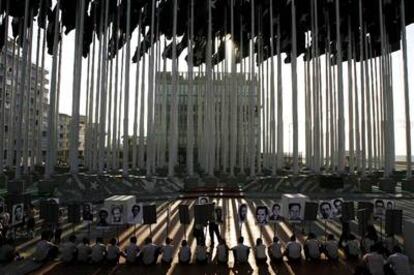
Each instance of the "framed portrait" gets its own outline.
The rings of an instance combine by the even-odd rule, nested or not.
[[[332,217],[335,218],[340,218],[342,217],[343,209],[343,205],[344,201],[343,198],[339,198],[331,200],[332,210]]]
[[[134,225],[135,224],[142,224],[143,222],[143,204],[141,203],[135,203],[137,204],[132,204],[128,210],[127,220],[128,224]]]
[[[82,206],[82,218],[84,222],[91,223],[93,222],[93,207],[92,203],[83,203]]]
[[[97,220],[96,226],[99,228],[104,228],[109,226],[109,211],[105,208],[103,208],[98,211]]]
[[[202,196],[198,198],[198,204],[201,205],[208,204],[210,200],[209,201],[209,197],[205,196]]]
[[[319,214],[320,218],[324,220],[328,220],[333,218],[333,211],[334,213],[333,207],[331,201],[320,201],[319,204]]]
[[[269,219],[269,223],[275,223],[279,222],[283,220],[283,218],[281,214],[282,209],[280,203],[273,203],[271,209],[270,207]]]
[[[113,204],[111,205],[110,214],[110,218],[111,224],[122,224],[124,223],[123,218],[123,205],[121,204]]]
[[[265,206],[257,206],[256,209],[255,218],[256,216],[256,224],[261,225],[265,225],[268,223],[269,213],[268,208]]]
[[[240,223],[244,223],[247,220],[248,210],[247,204],[243,203],[244,204],[240,204],[238,208],[238,215],[239,221]]]
[[[14,204],[12,207],[12,226],[18,225],[19,224],[23,222],[24,212],[24,204],[22,203],[17,203],[19,204]]]

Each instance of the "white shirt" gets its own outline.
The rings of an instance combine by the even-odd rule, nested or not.
[[[263,244],[255,246],[255,257],[259,259],[265,259],[266,257],[266,246]]]
[[[155,253],[158,247],[159,246],[157,246],[153,244],[146,244],[142,249],[142,259],[144,264],[148,265],[154,262],[155,258]]]
[[[45,240],[40,240],[36,245],[36,251],[35,249],[34,257],[35,261],[42,261],[46,260],[51,245]]]
[[[98,243],[93,246],[91,252],[91,260],[96,263],[101,261],[104,259],[104,255],[106,251],[106,248],[104,244]]]
[[[292,242],[293,241],[288,241],[286,249],[288,250],[288,254],[289,258],[295,259],[299,259],[301,256],[301,252],[302,248],[300,243],[296,241]]]
[[[243,244],[239,244],[232,248],[235,252],[236,251],[237,258],[236,260],[240,262],[246,262],[248,259],[248,253],[250,248],[247,246]]]
[[[334,240],[331,240],[326,242],[325,247],[327,253],[330,258],[337,258],[338,256],[338,242]]]
[[[346,245],[348,248],[348,253],[353,256],[359,256],[360,254],[360,249],[359,244],[357,240],[350,240],[352,241],[348,241]]]
[[[384,261],[383,257],[379,254],[375,252],[371,253],[369,253],[364,256],[363,259],[363,260],[366,264],[371,274],[372,275],[384,275]]]
[[[282,258],[282,250],[281,243],[279,242],[273,242],[268,248],[268,250],[269,256],[274,258],[278,259]]]
[[[126,259],[127,262],[132,263],[136,261],[137,256],[139,252],[139,247],[134,243],[129,243],[125,249]]]
[[[72,261],[74,257],[74,253],[75,253],[77,248],[76,247],[75,243],[69,242],[62,244],[61,249],[60,247],[61,256],[61,260],[64,262],[68,262]]]
[[[390,264],[396,275],[408,275],[412,274],[410,271],[410,266],[408,257],[406,255],[399,253],[395,253],[391,255],[387,258],[387,263]]]
[[[189,246],[183,246],[185,247],[181,247],[179,253],[179,260],[182,262],[186,262],[190,260],[191,258],[191,251]]]
[[[202,261],[206,260],[207,258],[207,247],[205,246],[197,246],[196,248],[195,255],[197,260]]]
[[[120,253],[120,249],[119,248],[117,245],[108,245],[107,250],[107,256],[106,256],[108,260],[116,260],[118,257]]]
[[[228,254],[227,247],[223,244],[219,244],[216,249],[217,257],[218,261],[223,262],[227,262],[228,260]]]
[[[162,260],[165,262],[169,262],[171,261],[173,256],[174,248],[172,245],[164,245],[161,250],[162,254]]]
[[[79,244],[77,248],[78,248],[78,261],[83,262],[87,262],[89,258],[90,253],[91,255],[91,250],[92,250],[90,246],[82,243],[80,244]]]
[[[318,240],[316,239],[309,239],[311,240],[306,240],[305,244],[307,245],[309,256],[314,259],[316,259],[320,258],[320,244]]]

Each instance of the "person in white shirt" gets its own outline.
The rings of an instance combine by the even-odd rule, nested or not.
[[[307,240],[305,241],[304,248],[305,255],[307,260],[320,260],[321,248],[320,242],[319,241],[314,233],[309,233]]]
[[[256,246],[254,247],[254,251],[256,262],[257,263],[259,264],[266,263],[267,259],[266,251],[266,247],[263,243],[262,239],[260,238],[259,237],[256,241]]]
[[[54,244],[49,241],[51,237],[50,238],[50,233],[47,231],[43,231],[41,235],[41,240],[37,243],[34,255],[34,261],[39,262],[44,262],[48,260],[54,259],[57,255],[58,253],[58,249]]]
[[[344,249],[347,259],[351,260],[355,260],[359,259],[361,252],[360,245],[358,241],[354,235],[352,234],[351,233],[348,240],[346,240]]]
[[[149,237],[148,236],[145,240],[145,244],[142,249],[141,256],[142,254],[142,261],[144,265],[148,266],[156,264],[158,257],[158,256],[160,252],[160,248],[156,245],[152,243],[152,239]]]
[[[247,262],[250,251],[250,247],[247,246],[243,244],[244,240],[245,239],[241,236],[238,240],[238,244],[232,248],[235,260],[235,264],[242,264]]]
[[[137,244],[137,238],[134,236],[130,238],[130,242],[125,249],[124,253],[122,254],[128,264],[134,264],[138,262],[140,250]]]
[[[92,250],[90,246],[90,242],[88,238],[83,238],[83,241],[77,247],[77,252],[78,250],[77,257],[78,262],[85,263],[89,261],[90,259],[91,252]]]
[[[363,256],[362,261],[365,270],[369,272],[368,274],[375,275],[384,275],[384,264],[385,262],[383,256],[379,253],[380,245],[378,244],[374,244],[376,245],[371,246],[371,252],[368,253]]]
[[[224,239],[222,238],[219,239],[219,244],[216,249],[217,261],[217,263],[225,265],[227,265],[228,261],[228,257],[229,253],[228,254],[229,249]]]
[[[406,255],[402,254],[402,250],[399,246],[395,246],[393,249],[393,254],[390,255],[386,261],[386,269],[389,271],[393,271],[388,273],[390,274],[401,275],[408,275],[412,274],[408,257]]]
[[[71,235],[68,241],[61,245],[60,251],[61,255],[61,261],[65,263],[70,263],[74,261],[77,257],[76,237],[75,235]]]
[[[102,262],[105,258],[106,254],[107,254],[106,247],[103,243],[103,238],[99,237],[98,237],[94,246],[92,247],[91,252],[91,259],[92,263],[98,263]]]
[[[268,254],[271,261],[275,262],[279,262],[283,259],[282,246],[277,236],[273,237],[273,241],[271,245],[268,248]]]
[[[324,253],[327,257],[329,260],[333,260],[334,261],[338,260],[338,242],[334,239],[334,235],[333,234],[329,234],[327,237],[327,240],[324,245]]]
[[[179,263],[182,264],[189,264],[191,259],[191,250],[186,240],[182,240],[181,245],[181,249],[180,247],[178,258],[179,256]]]
[[[161,259],[162,263],[169,265],[172,261],[174,250],[174,246],[170,243],[172,243],[172,239],[168,238],[166,238],[165,245],[162,246],[161,251],[162,256]]]
[[[285,254],[289,260],[290,261],[300,261],[301,259],[301,255],[302,247],[300,243],[296,240],[296,236],[293,234],[290,239],[290,240],[287,244],[285,252]]]
[[[121,254],[120,251],[119,247],[117,244],[117,240],[114,238],[112,238],[109,243],[107,247],[107,250],[106,259],[110,264],[114,265],[118,264],[120,255]]]

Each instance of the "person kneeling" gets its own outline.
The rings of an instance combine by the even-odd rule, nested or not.
[[[219,244],[216,249],[217,251],[217,263],[225,265],[227,265],[228,261],[228,257],[229,253],[228,254],[229,249],[225,242],[226,241],[222,238],[219,239]]]
[[[282,247],[280,242],[278,238],[276,236],[273,238],[273,242],[268,248],[268,254],[272,262],[281,262],[283,259]]]
[[[161,259],[162,263],[167,264],[167,265],[171,264],[173,255],[174,249],[173,245],[171,244],[172,240],[170,238],[166,238],[166,242],[164,246],[162,246],[161,251],[162,257]]]
[[[199,245],[197,245],[195,253],[196,261],[199,264],[206,264],[208,261],[208,257],[207,248],[205,244],[205,240],[201,240]]]
[[[191,259],[191,250],[186,240],[182,240],[181,245],[181,246],[178,257],[179,257],[179,263],[182,264],[189,264]]]
[[[119,247],[117,244],[117,240],[114,238],[113,237],[110,241],[108,246],[107,247],[107,251],[106,258],[107,262],[111,265],[117,265],[119,261],[120,253],[121,255]]]
[[[299,262],[301,259],[301,255],[302,247],[300,243],[296,240],[296,236],[293,234],[290,239],[290,240],[287,244],[285,253],[284,253],[287,257],[289,261],[295,262]]]
[[[123,254],[123,257],[125,257],[127,263],[130,264],[134,264],[138,262],[140,250],[136,243],[137,243],[137,238],[134,236],[130,238],[130,244],[127,245]]]
[[[310,233],[307,240],[305,242],[304,248],[306,259],[309,260],[315,261],[316,260],[320,260],[321,248],[320,242],[319,241],[313,233]]]
[[[235,260],[235,264],[243,264],[247,262],[250,251],[250,247],[247,246],[243,244],[244,240],[244,238],[243,237],[239,237],[238,242],[238,244],[232,248]]]
[[[266,247],[263,243],[262,239],[258,238],[256,241],[256,245],[254,249],[256,263],[258,264],[262,264],[266,263],[267,259],[266,252]]]
[[[105,259],[107,253],[105,245],[103,243],[103,238],[99,237],[98,237],[94,246],[92,247],[91,252],[91,262],[95,264],[100,263]]]
[[[324,246],[324,253],[327,257],[329,260],[333,260],[334,261],[338,260],[338,242],[335,240],[333,235],[331,234],[330,234],[327,236],[327,240]]]
[[[69,241],[62,244],[60,250],[61,254],[61,258],[62,262],[66,263],[70,263],[74,261],[77,257],[77,250],[78,252],[76,245],[76,237],[75,235],[71,235],[69,238]]]

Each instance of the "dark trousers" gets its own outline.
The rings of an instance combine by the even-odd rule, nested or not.
[[[214,236],[215,234],[218,240],[220,239],[219,225],[213,222],[211,223],[209,223],[209,234],[211,241],[212,244],[214,244]]]

